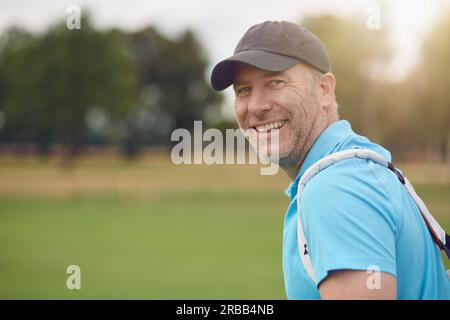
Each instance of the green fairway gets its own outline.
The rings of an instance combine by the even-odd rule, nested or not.
[[[223,298],[238,299],[242,298],[267,299],[285,298],[282,284],[281,253],[282,221],[285,200],[282,196],[262,193],[246,194],[224,193],[167,194],[154,199],[125,202],[114,197],[81,198],[68,201],[45,200],[20,201],[0,200],[0,253],[0,298],[193,298],[206,299]],[[81,267],[81,290],[66,290],[66,267],[73,264]]]
[[[282,186],[287,186],[285,177],[262,177],[242,169],[220,167],[213,173],[211,168],[192,167],[174,172],[167,164],[165,175],[141,167],[111,168],[98,168],[84,167],[73,172],[70,183],[66,183],[67,175],[47,166],[35,167],[4,165],[0,185],[0,298],[70,298],[217,299],[285,299],[281,259],[283,218],[289,200],[282,192]],[[416,189],[445,229],[450,230],[450,184],[416,184]],[[81,290],[67,290],[66,285],[66,267],[77,264],[81,269]],[[220,188],[204,188],[213,178],[221,181]],[[175,183],[177,175],[188,182],[184,187]],[[48,180],[39,191],[39,185],[46,176]],[[55,185],[68,190],[60,192]],[[132,187],[127,181],[137,181]],[[112,185],[115,180],[123,184]],[[164,186],[157,192],[157,186]]]

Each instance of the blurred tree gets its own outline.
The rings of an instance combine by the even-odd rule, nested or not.
[[[382,127],[382,122],[377,115],[379,103],[374,99],[374,91],[379,84],[374,80],[378,75],[376,71],[389,59],[390,55],[386,42],[386,36],[383,29],[371,30],[366,27],[365,21],[359,20],[345,20],[335,16],[309,17],[303,20],[301,24],[309,29],[319,37],[326,47],[331,60],[332,72],[337,78],[336,93],[337,101],[340,106],[340,115],[350,121],[355,131],[365,134],[371,137],[378,137]]]
[[[395,154],[400,156],[405,151],[412,152],[420,159],[424,159],[420,154],[428,151],[432,154],[439,154],[441,159],[446,155],[450,159],[450,80],[448,65],[450,60],[450,12],[445,12],[422,44],[422,59],[415,69],[402,80],[394,83],[384,71],[391,56],[391,52],[387,45],[384,30],[368,30],[364,22],[356,20],[343,20],[333,16],[306,18],[303,24],[317,34],[327,47],[332,61],[332,72],[336,75],[337,81],[336,93],[341,116],[350,120],[355,130],[388,147]]]
[[[29,66],[26,62],[32,60],[32,54],[36,47],[37,43],[36,39],[30,34],[19,28],[13,27],[6,32],[0,39],[0,108],[5,118],[5,130],[8,131],[11,139],[19,143],[29,141],[36,134],[38,126],[34,120],[33,115],[23,102],[30,97],[21,92],[30,93],[33,89],[32,74],[29,70]]]
[[[416,127],[414,138],[423,145],[426,149],[438,154],[443,158],[450,153],[450,74],[449,70],[450,54],[450,10],[442,14],[440,20],[436,23],[428,37],[424,41],[421,54],[421,62],[406,80],[414,93],[414,99],[411,103],[409,115],[409,121]]]
[[[205,80],[205,74],[207,62],[193,32],[189,30],[185,31],[175,40],[168,39],[159,34],[153,27],[131,34],[133,45],[134,58],[139,74],[141,93],[148,108],[160,117],[167,117],[171,120],[166,122],[166,133],[170,133],[175,128],[193,128],[193,120],[202,120],[204,110],[208,107],[218,106],[223,96],[211,89]]]
[[[31,37],[14,29],[8,32],[4,38],[0,58],[0,90],[3,94],[0,100],[1,107],[4,111],[6,119],[6,126],[11,127],[15,137],[37,141],[41,147],[41,151],[46,152],[49,141],[57,141],[63,144],[63,158],[69,162],[79,149],[87,133],[86,114],[91,107],[98,107],[113,121],[122,117],[132,108],[137,105],[137,84],[134,72],[125,51],[125,37],[120,31],[99,32],[93,29],[88,17],[83,15],[81,30],[68,30],[64,24],[57,24],[41,37]]]

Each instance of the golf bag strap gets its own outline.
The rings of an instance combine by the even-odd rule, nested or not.
[[[329,155],[316,162],[308,168],[302,176],[298,184],[298,189],[297,193],[298,223],[297,229],[298,237],[298,248],[302,263],[308,275],[314,283],[317,283],[309,253],[307,243],[302,224],[300,211],[301,195],[306,185],[317,173],[342,160],[356,157],[363,159],[367,159],[379,164],[389,169],[396,174],[399,180],[404,186],[416,204],[427,227],[433,240],[439,248],[444,251],[450,260],[450,237],[438,223],[431,214],[425,204],[416,193],[413,187],[406,177],[381,155],[371,150],[359,148],[357,149],[351,149],[338,152]]]

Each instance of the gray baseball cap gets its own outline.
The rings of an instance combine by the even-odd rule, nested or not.
[[[331,63],[325,47],[316,35],[307,29],[291,22],[283,21],[268,21],[252,26],[244,35],[238,43],[234,51],[234,55],[218,63],[214,68],[211,75],[211,85],[215,90],[220,91],[225,89],[233,84],[235,67],[238,62],[245,63],[264,70],[276,72],[285,70],[300,62],[304,62],[323,73],[331,71]]]

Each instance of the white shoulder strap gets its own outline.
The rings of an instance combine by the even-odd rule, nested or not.
[[[371,160],[389,169],[394,172],[405,187],[417,205],[434,241],[440,249],[444,250],[450,260],[450,238],[434,218],[429,211],[424,203],[419,197],[410,183],[392,164],[386,161],[384,157],[373,151],[368,149],[350,149],[331,154],[319,160],[309,167],[302,176],[298,184],[297,198],[298,218],[298,248],[302,263],[307,273],[315,284],[317,283],[312,264],[308,250],[307,243],[302,224],[300,211],[301,199],[301,195],[308,181],[312,178],[319,172],[339,161],[355,157]]]

